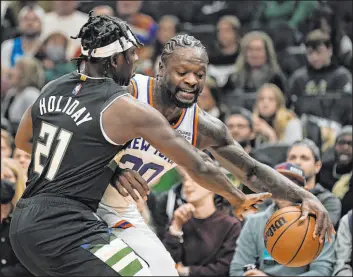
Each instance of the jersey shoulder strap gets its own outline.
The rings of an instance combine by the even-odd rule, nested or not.
[[[134,93],[133,94],[134,97],[142,102],[147,103],[153,106],[152,100],[152,96],[154,81],[154,79],[155,78],[140,74],[136,74],[131,80],[131,85],[132,83]]]

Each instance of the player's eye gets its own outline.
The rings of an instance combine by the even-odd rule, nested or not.
[[[186,72],[181,72],[177,71],[177,74],[180,76],[185,76],[186,74]]]
[[[197,76],[199,79],[203,79],[204,75],[205,74],[197,74]]]

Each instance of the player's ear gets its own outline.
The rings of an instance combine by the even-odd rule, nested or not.
[[[165,67],[162,61],[160,59],[158,69],[158,75],[160,76],[164,74],[164,69]]]
[[[119,54],[117,53],[113,54],[110,58],[110,62],[113,67],[116,68],[118,65]]]

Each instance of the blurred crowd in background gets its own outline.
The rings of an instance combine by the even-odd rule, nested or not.
[[[181,276],[197,275],[210,276],[221,275],[240,276],[288,275],[309,276],[352,276],[352,205],[353,201],[352,170],[352,1],[215,1],[1,1],[1,220],[0,263],[1,273],[6,276],[19,276],[28,274],[12,252],[8,236],[12,210],[25,188],[30,155],[15,147],[14,139],[18,125],[24,112],[37,98],[45,84],[76,69],[71,59],[81,55],[80,41],[71,39],[88,19],[88,12],[93,9],[96,14],[115,16],[127,21],[144,47],[138,50],[139,59],[136,73],[155,76],[164,44],[175,35],[184,33],[195,36],[207,47],[210,62],[205,87],[198,100],[200,107],[227,125],[234,139],[254,158],[274,168],[300,185],[317,196],[329,212],[337,231],[335,243],[327,243],[319,257],[309,266],[298,268],[289,268],[275,262],[264,247],[262,227],[276,209],[294,204],[271,200],[260,205],[258,213],[250,215],[242,222],[233,216],[231,208],[225,200],[194,183],[186,173],[179,169],[172,170],[156,185],[147,202],[138,205],[148,224],[158,235],[172,255]],[[236,186],[246,193],[253,193],[235,177],[225,171]],[[250,264],[255,265],[247,269],[243,267]]]

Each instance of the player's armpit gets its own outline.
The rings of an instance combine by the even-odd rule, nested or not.
[[[32,115],[31,117],[32,104],[26,111],[22,117],[21,121],[18,128],[15,139],[15,146],[30,154],[32,154],[32,142],[31,142],[33,134],[32,129]]]

